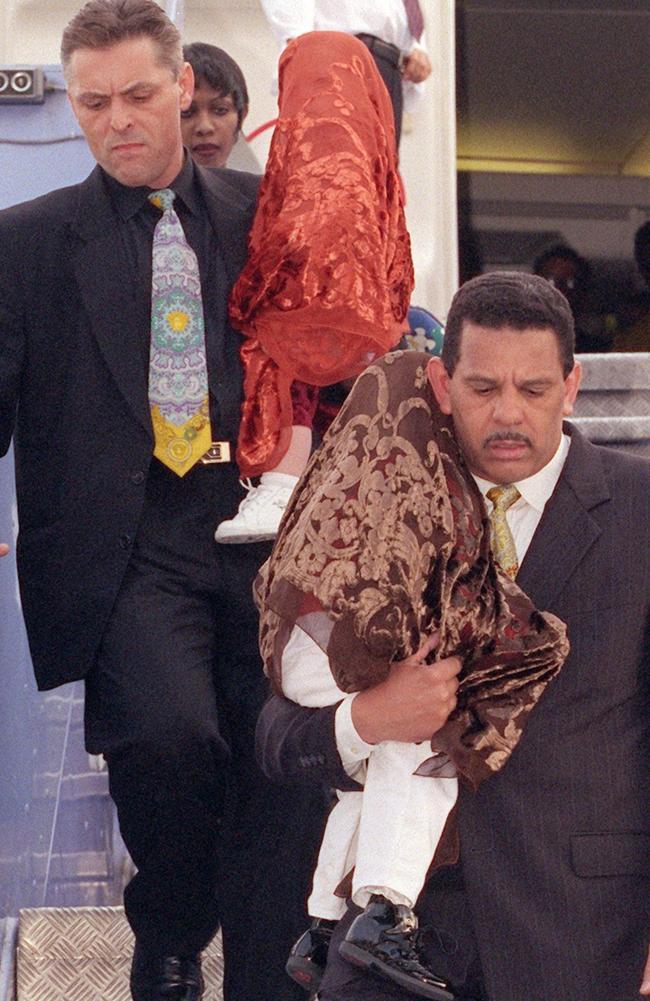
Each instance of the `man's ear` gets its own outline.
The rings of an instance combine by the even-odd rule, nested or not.
[[[573,412],[574,405],[581,382],[582,370],[580,362],[575,362],[574,367],[564,381],[564,393],[563,416],[570,416]]]
[[[185,111],[189,108],[193,98],[195,82],[194,73],[193,69],[189,62],[185,62],[179,76],[178,80],[180,91],[180,107],[181,111]]]
[[[448,374],[440,357],[434,356],[429,361],[427,367],[427,377],[439,407],[442,413],[447,415],[451,415],[451,407],[449,387],[450,376]]]

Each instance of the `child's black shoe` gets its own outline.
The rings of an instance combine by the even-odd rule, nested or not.
[[[382,895],[372,895],[364,911],[354,920],[339,947],[339,954],[352,964],[364,968],[396,983],[403,989],[417,996],[437,1001],[454,1001],[455,996],[448,983],[431,971],[423,962],[417,949],[416,938],[418,925],[417,918],[411,908],[404,905],[394,905]]]
[[[309,929],[296,941],[291,950],[285,969],[289,976],[302,987],[309,992],[314,992],[319,986],[327,960],[328,949],[332,933],[337,921],[317,918],[312,923]]]

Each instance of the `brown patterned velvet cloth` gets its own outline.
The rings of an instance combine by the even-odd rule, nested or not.
[[[338,686],[352,693],[385,679],[393,662],[413,654],[434,629],[440,636],[436,659],[456,654],[463,660],[457,707],[443,729],[434,735],[430,775],[449,756],[460,774],[474,786],[502,766],[518,742],[526,718],[569,652],[564,625],[551,614],[539,612],[513,581],[496,568],[490,553],[488,524],[481,494],[462,460],[450,420],[440,413],[426,377],[427,355],[414,352],[396,352],[367,369],[357,381],[347,401],[303,475],[284,518],[274,550],[257,583],[261,613],[261,647],[266,670],[276,690],[281,691],[281,656],[295,623],[305,630],[325,651]]]

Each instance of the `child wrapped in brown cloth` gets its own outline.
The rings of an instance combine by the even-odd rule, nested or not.
[[[463,661],[456,709],[427,746],[387,741],[371,748],[363,792],[340,792],[323,841],[309,911],[319,919],[336,920],[346,908],[334,891],[353,866],[352,901],[367,909],[353,924],[340,949],[347,958],[375,970],[421,997],[452,998],[447,986],[418,959],[413,936],[417,921],[412,911],[440,837],[456,798],[456,775],[474,787],[505,764],[521,736],[526,719],[569,651],[563,624],[551,614],[540,612],[496,563],[491,554],[489,524],[480,493],[461,456],[450,419],[440,413],[427,378],[427,355],[399,351],[370,366],[361,376],[319,450],[311,460],[292,498],[273,552],[260,580],[261,646],[266,670],[276,690],[302,705],[326,705],[384,680],[394,663],[417,653],[430,636],[436,635],[435,660],[455,655]],[[388,947],[374,949],[366,934],[378,907],[388,909],[393,927]],[[299,947],[293,975],[312,961]],[[323,926],[321,922],[308,933],[312,944]]]

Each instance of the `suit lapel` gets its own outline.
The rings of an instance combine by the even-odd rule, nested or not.
[[[90,327],[114,379],[137,420],[152,435],[145,370],[142,366],[138,347],[142,337],[142,331],[137,329],[136,309],[133,297],[133,279],[122,251],[117,222],[104,187],[99,168],[95,169],[80,187],[77,215],[71,221],[71,227],[84,242],[72,259],[79,288],[90,322]]]
[[[591,512],[601,504],[610,502],[610,495],[597,448],[587,441],[576,429],[566,424],[565,429],[571,436],[571,444],[566,461],[555,490],[548,502],[517,577],[517,582],[540,609],[552,608],[555,599],[600,534],[601,528]]]
[[[247,254],[247,243],[245,238],[248,231],[254,210],[254,204],[248,197],[233,187],[219,174],[195,165],[211,225],[221,250],[230,285],[234,283],[244,265]]]
[[[206,350],[209,384],[214,395],[219,400],[219,387],[224,365],[224,345],[228,335],[227,301],[231,289],[244,265],[247,251],[247,235],[254,209],[254,203],[239,191],[226,183],[220,174],[203,168],[195,164],[195,170],[198,178],[211,227],[218,245],[223,266],[219,273],[212,276],[210,287],[203,290],[204,303],[211,308],[212,323],[206,325]]]

